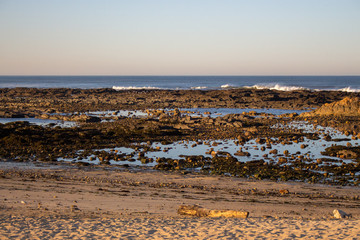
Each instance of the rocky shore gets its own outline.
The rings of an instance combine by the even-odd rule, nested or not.
[[[208,91],[175,91],[154,90],[140,91],[117,91],[110,89],[38,89],[17,88],[13,89],[2,89],[0,113],[4,117],[30,117],[72,120],[79,123],[76,127],[68,128],[55,127],[51,125],[41,126],[29,124],[28,122],[12,122],[0,125],[1,143],[0,156],[4,161],[16,161],[20,162],[35,161],[56,163],[60,159],[73,159],[80,165],[88,165],[95,160],[106,166],[111,162],[134,161],[138,160],[145,164],[155,162],[153,169],[171,171],[186,171],[190,169],[199,169],[204,174],[229,174],[234,176],[258,179],[285,180],[293,180],[309,182],[348,185],[358,185],[360,181],[357,173],[360,167],[359,163],[340,162],[341,166],[327,157],[337,157],[341,159],[360,158],[360,151],[357,146],[346,146],[329,148],[324,151],[324,157],[319,159],[310,159],[308,155],[299,153],[291,154],[286,150],[281,153],[271,147],[278,144],[290,146],[295,143],[303,143],[300,148],[306,148],[305,139],[317,140],[323,138],[327,141],[332,141],[331,137],[322,136],[320,132],[310,132],[295,128],[273,127],[288,124],[294,121],[307,121],[311,124],[334,127],[342,131],[350,138],[356,139],[360,136],[358,127],[359,117],[353,114],[335,114],[330,110],[351,102],[351,107],[340,108],[353,113],[356,100],[341,100],[342,96],[349,98],[358,94],[339,92],[320,92],[300,91],[288,92],[248,89]],[[197,145],[208,144],[211,150],[210,140],[225,140],[232,139],[240,149],[233,155],[225,151],[208,151],[209,156],[203,155],[190,156],[184,153],[184,159],[163,158],[150,158],[145,156],[147,152],[163,151],[152,147],[152,143],[157,142],[164,144],[180,141],[194,141],[193,147]],[[279,115],[251,112],[213,117],[208,115],[192,116],[189,112],[181,111],[176,107],[221,107],[232,108],[249,107],[284,108],[297,109],[314,108],[324,103],[327,103],[313,112],[299,115],[295,113]],[[109,116],[90,116],[85,113],[91,110],[111,110],[116,111],[125,109],[132,110],[142,109],[147,115],[143,117],[129,116],[119,116],[115,113]],[[262,150],[263,159],[243,162],[237,160],[236,156],[247,156],[251,155],[241,147],[251,140],[255,141],[255,148]],[[129,154],[101,150],[123,147],[133,148],[135,152]],[[340,99],[339,103],[328,103]],[[163,110],[169,107],[173,110]],[[88,158],[90,161],[81,161]]]
[[[360,165],[360,150],[357,141],[360,137],[359,93],[297,91],[289,92],[248,89],[213,91],[175,91],[156,90],[116,91],[112,89],[44,89],[16,88],[11,89],[0,89],[0,117],[11,118],[15,121],[0,125],[0,197],[1,221],[0,238],[95,238],[104,237],[157,239],[162,238],[195,238],[199,239],[244,238],[289,238],[308,239],[322,237],[327,239],[358,238],[360,197],[358,192]],[[246,108],[317,109],[308,113],[290,113],[279,115],[255,111],[215,116],[207,113],[197,114],[180,108]],[[179,206],[202,206],[208,212],[246,212],[247,219],[227,218],[190,217],[177,215]],[[187,143],[187,149],[205,145],[208,150],[205,154],[189,155],[185,149],[181,158],[161,157],[148,157],[147,153],[168,152],[168,147],[157,147],[152,143],[160,143],[165,146],[175,142]],[[26,120],[33,118],[76,121],[76,127],[61,127],[54,124],[38,125],[16,119],[21,118]],[[319,158],[313,159],[309,151],[300,152],[315,143],[326,147]],[[224,146],[220,152],[214,148],[231,140],[238,150],[233,154]],[[341,131],[344,137],[336,138],[332,132],[322,131],[317,127],[328,127]],[[121,110],[143,111],[141,118],[132,113],[126,116],[117,114]],[[251,149],[258,149],[258,160],[249,159]],[[132,167],[124,163],[137,161],[145,166]],[[110,111],[105,114],[89,115],[88,111]],[[129,152],[117,151],[120,146],[133,150]],[[300,128],[296,123],[305,124],[311,127]],[[247,161],[239,161],[237,157],[245,157]],[[58,161],[65,158],[73,160],[69,162]],[[283,146],[283,152],[276,149],[279,145]]]
[[[0,117],[40,117],[45,113],[67,113],[93,111],[118,110],[138,110],[171,108],[169,109],[182,108],[266,108],[289,109],[302,109],[315,108],[324,104],[340,100],[346,96],[357,96],[357,93],[350,93],[335,91],[285,91],[250,89],[216,90],[211,91],[195,90],[129,90],[117,91],[113,89],[45,89],[23,88],[0,89]]]

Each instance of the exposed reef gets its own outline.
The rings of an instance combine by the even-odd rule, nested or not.
[[[208,91],[194,90],[146,90],[116,91],[112,89],[45,89],[16,88],[12,89],[0,89],[0,117],[35,117],[76,121],[79,125],[69,128],[55,127],[51,125],[39,126],[30,124],[25,121],[0,124],[0,158],[4,161],[29,161],[56,162],[60,159],[67,158],[74,159],[78,165],[92,165],[91,161],[87,163],[81,160],[90,158],[98,161],[103,165],[109,165],[111,161],[140,161],[145,164],[156,163],[153,168],[159,170],[186,172],[194,168],[204,174],[229,175],[256,179],[287,180],[349,185],[356,185],[360,183],[359,175],[360,167],[358,146],[348,146],[327,148],[324,152],[324,156],[331,157],[335,156],[344,159],[355,159],[350,163],[337,160],[338,164],[330,164],[333,160],[328,158],[312,159],[305,154],[291,154],[286,150],[282,153],[271,147],[276,144],[289,145],[301,142],[301,149],[305,149],[309,146],[303,139],[318,140],[322,137],[319,131],[310,132],[295,128],[273,127],[287,125],[294,121],[307,121],[315,125],[330,126],[344,132],[349,139],[356,139],[360,137],[359,122],[359,101],[358,94],[332,91],[313,92],[309,91],[298,91],[286,92],[270,90],[242,89]],[[163,157],[155,158],[146,157],[146,152],[161,151],[152,146],[152,142],[169,143],[180,141],[193,141],[195,145],[206,144],[211,140],[227,140],[231,138],[240,149],[233,155],[225,151],[210,151],[205,155],[188,156],[185,152],[182,158],[176,159]],[[305,109],[319,107],[311,113],[275,115],[254,112],[213,117],[207,115],[193,116],[177,108],[201,108],[262,108]],[[105,117],[86,115],[87,111],[126,110],[142,110],[148,114],[140,117],[114,115]],[[251,141],[255,141],[255,147],[263,152],[262,160],[240,161],[234,156],[251,156],[242,146]],[[136,149],[135,154],[120,153],[114,150],[106,151],[102,149],[125,147]],[[335,141],[329,136],[324,136],[325,141]]]
[[[335,91],[282,91],[262,89],[241,89],[205,91],[201,90],[129,90],[117,91],[113,89],[66,89],[62,88],[52,89],[18,88],[6,88],[0,90],[0,117],[40,117],[45,113],[69,113],[91,111],[120,110],[136,110],[173,108],[266,108],[289,109],[304,109],[315,108],[324,104],[340,100],[346,96],[358,96],[358,93],[350,93]]]

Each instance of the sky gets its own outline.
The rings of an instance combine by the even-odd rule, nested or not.
[[[360,0],[158,0],[0,0],[0,75],[360,75]]]

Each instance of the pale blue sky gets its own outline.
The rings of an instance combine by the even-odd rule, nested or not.
[[[360,0],[184,0],[102,0],[0,0],[0,75],[177,75],[360,75]]]

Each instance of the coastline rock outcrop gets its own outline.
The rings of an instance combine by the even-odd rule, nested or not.
[[[360,98],[358,97],[345,97],[344,99],[332,103],[328,103],[323,105],[315,110],[311,112],[304,113],[300,116],[304,117],[323,116],[327,115],[344,116],[360,116]]]

